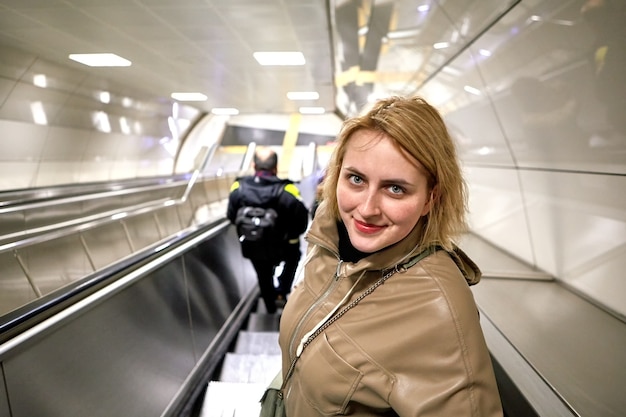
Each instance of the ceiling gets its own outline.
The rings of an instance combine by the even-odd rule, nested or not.
[[[237,108],[241,114],[288,114],[296,112],[303,106],[315,106],[340,115],[352,115],[376,96],[415,93],[428,78],[444,67],[488,27],[500,19],[515,5],[539,8],[539,0],[442,0],[107,0],[0,0],[0,43],[27,51],[42,59],[85,72],[92,76],[109,80],[122,88],[136,89],[166,101],[173,92],[199,92],[208,96],[206,101],[193,103],[194,107],[207,112],[217,107]],[[87,53],[112,52],[133,62],[130,67],[106,68],[88,67],[68,59],[69,53]],[[307,63],[302,66],[261,66],[252,55],[257,51],[301,51]],[[318,91],[318,100],[292,101],[285,95],[291,91]],[[433,45],[446,41],[446,47],[439,49]],[[451,81],[449,89],[459,90]]]
[[[215,107],[233,107],[244,113],[297,113],[299,106],[321,106],[330,112],[335,109],[329,19],[325,0],[108,0],[0,0],[0,42],[35,54],[43,59],[82,70],[118,83],[169,98],[172,92],[201,92],[208,97],[207,101],[193,104],[207,112]],[[131,61],[131,67],[103,68],[88,67],[68,59],[69,53],[86,53],[110,51]],[[294,67],[262,67],[253,57],[254,51],[302,51],[307,65]],[[286,99],[287,91],[317,91],[321,95],[317,101],[295,102]]]

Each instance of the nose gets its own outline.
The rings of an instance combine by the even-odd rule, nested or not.
[[[363,195],[364,199],[359,208],[360,214],[365,218],[376,216],[380,214],[380,197],[376,190],[372,190],[370,189]]]

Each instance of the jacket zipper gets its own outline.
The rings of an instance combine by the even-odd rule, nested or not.
[[[288,350],[291,354],[291,352],[295,352],[295,344],[298,334],[299,334],[304,322],[310,315],[315,308],[324,302],[339,283],[340,271],[342,264],[344,263],[335,252],[321,245],[320,245],[331,252],[335,254],[336,258],[338,259],[338,263],[333,278],[328,286],[324,292],[309,308],[302,316],[299,321],[292,334]],[[304,264],[304,269],[306,266]]]

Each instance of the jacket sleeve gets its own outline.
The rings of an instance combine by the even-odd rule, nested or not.
[[[227,217],[231,223],[235,224],[236,215],[241,203],[239,185],[239,181],[235,181],[232,185],[230,191],[227,209]]]
[[[396,338],[400,346],[395,354],[404,361],[395,364],[395,383],[389,399],[390,404],[399,416],[418,416],[501,417],[502,413],[500,399],[489,355],[479,322],[479,314],[468,285],[458,273],[451,273],[450,260],[439,262],[423,262],[424,272],[414,277],[415,285],[431,288],[426,292],[413,292],[413,304],[405,303],[404,313],[413,318],[415,332],[408,331],[405,335]],[[439,258],[446,257],[440,253]]]
[[[309,216],[309,212],[302,200],[299,190],[295,184],[286,184],[280,197],[281,204],[287,214],[287,233],[288,239],[295,239],[305,232],[308,226]]]

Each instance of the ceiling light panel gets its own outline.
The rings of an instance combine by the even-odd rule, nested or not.
[[[234,108],[213,108],[211,111],[212,114],[217,115],[238,115],[239,113],[238,109]]]
[[[322,107],[300,107],[298,111],[302,114],[324,114],[326,110]]]
[[[319,99],[319,93],[317,92],[288,92],[286,97],[290,100],[315,100]]]
[[[131,66],[131,61],[112,53],[87,53],[83,54],[70,54],[69,59],[73,60],[82,64],[93,67],[122,67]]]
[[[285,66],[304,65],[306,61],[302,52],[255,52],[253,55],[259,64],[265,66]]]
[[[205,101],[209,98],[207,96],[201,93],[195,92],[176,92],[171,94],[171,97],[176,100],[181,101]]]

